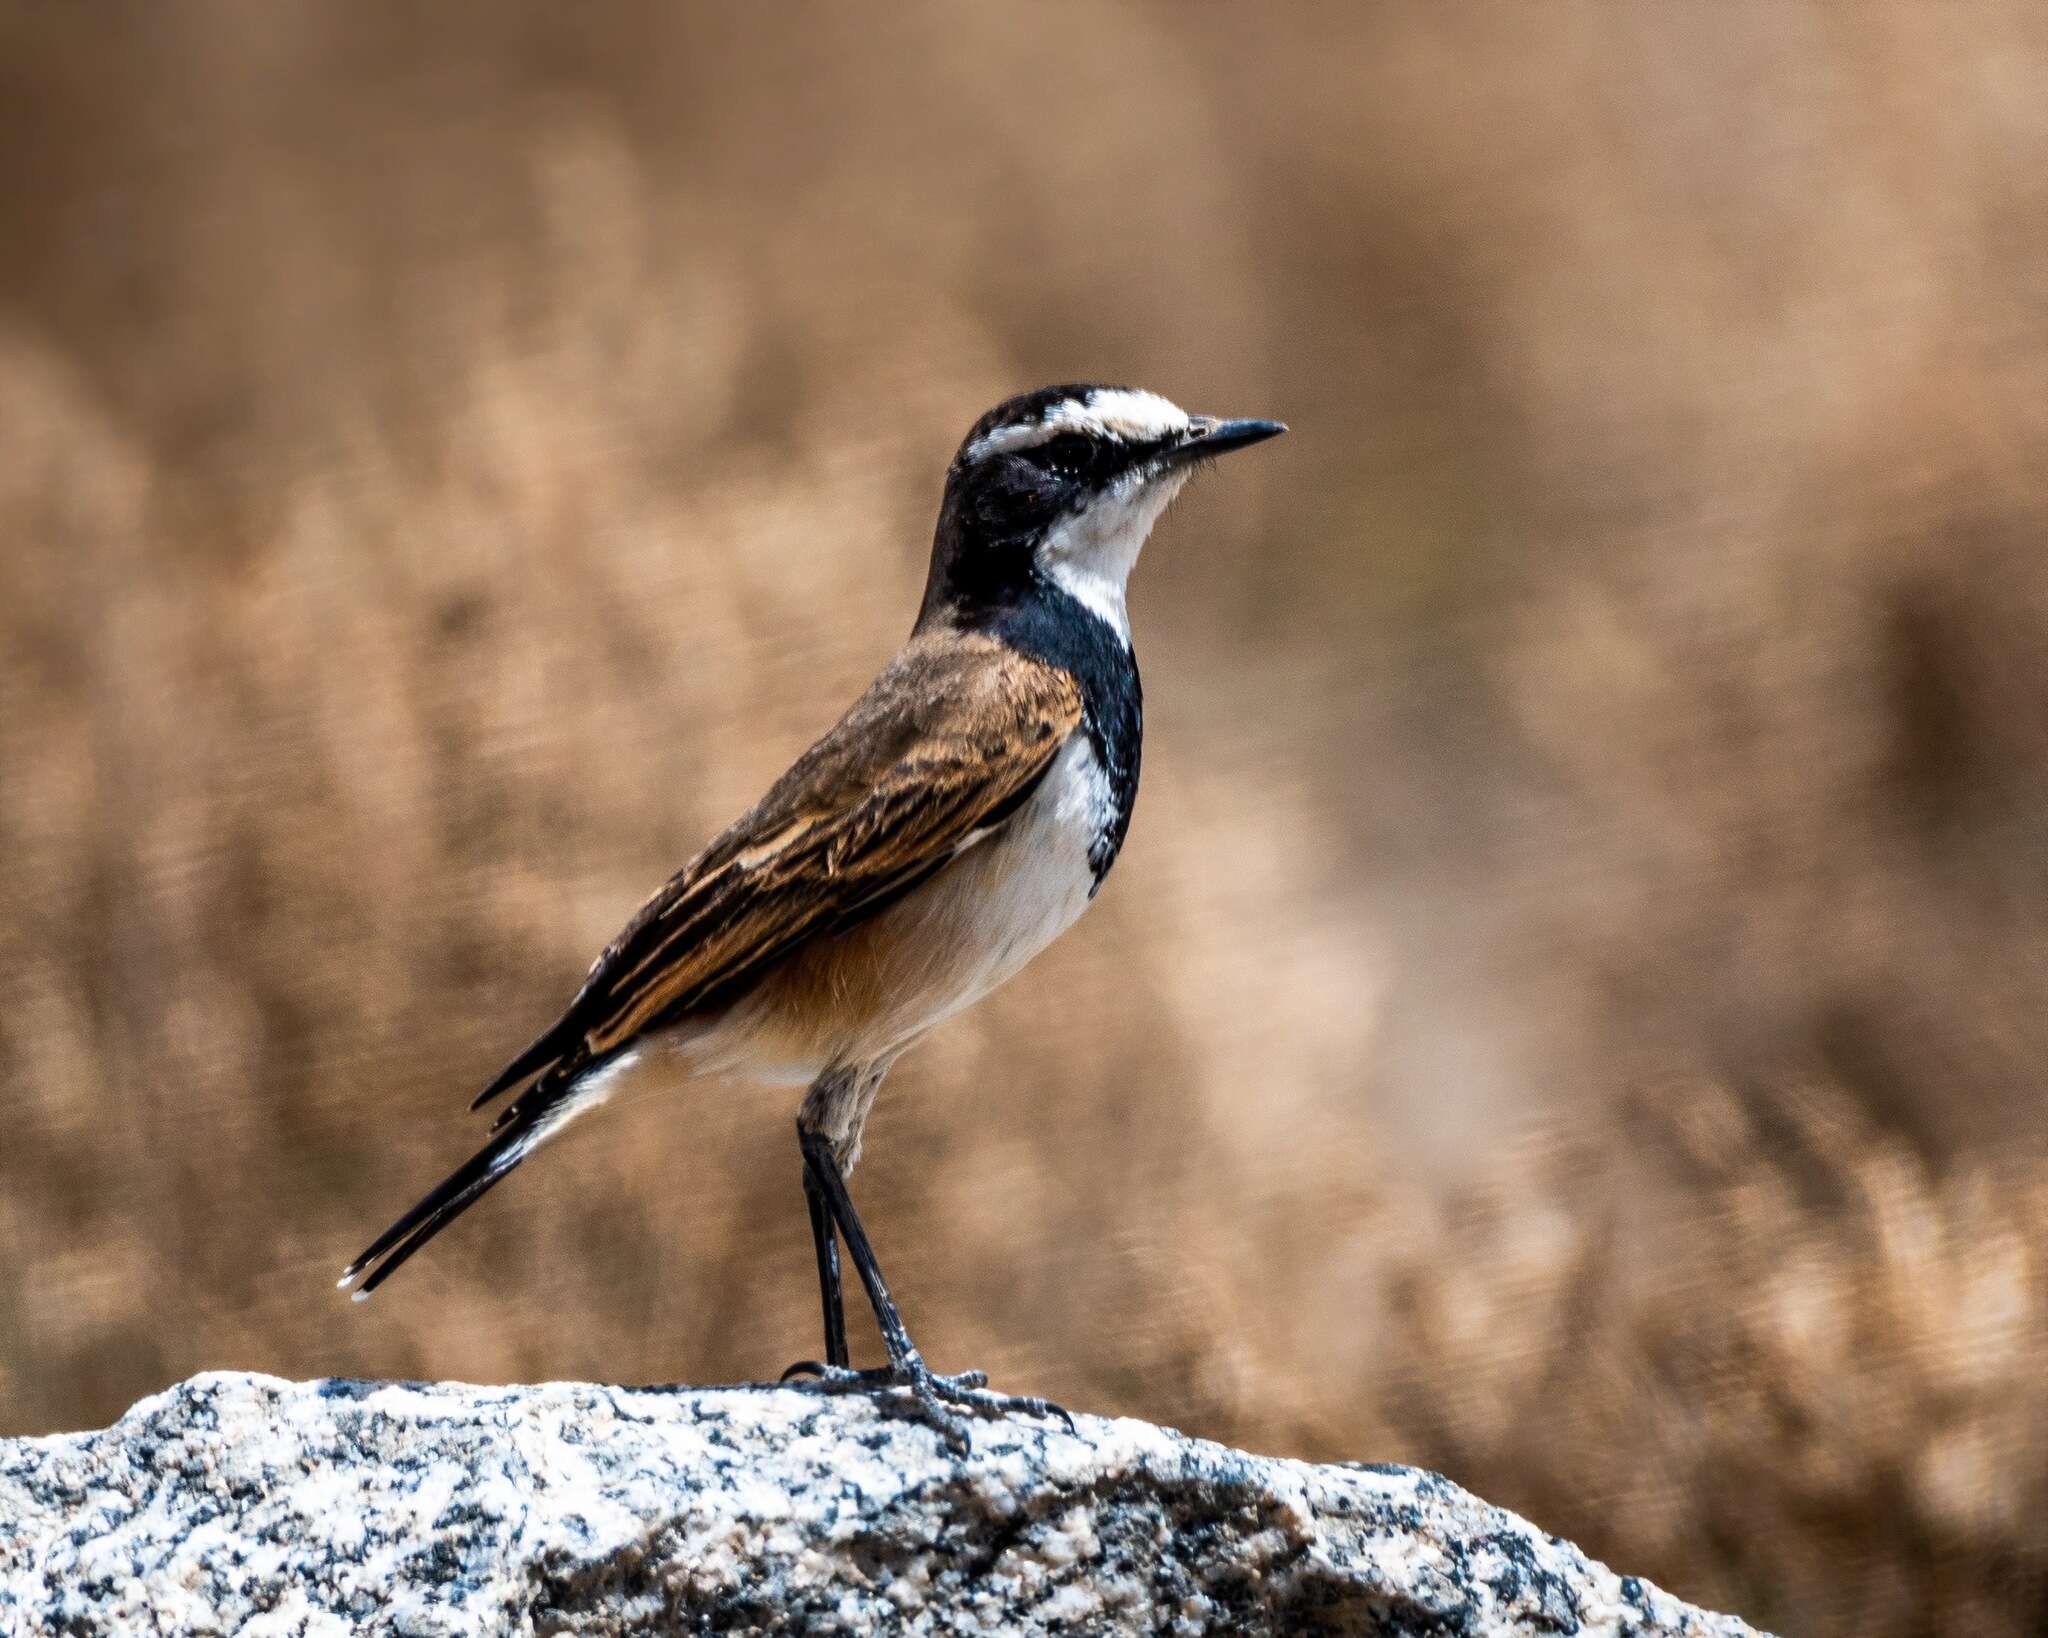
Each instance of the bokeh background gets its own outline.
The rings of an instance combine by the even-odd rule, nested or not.
[[[0,1433],[91,1426],[194,1369],[632,1381],[761,1379],[817,1345],[789,1095],[717,1090],[636,1098],[552,1148],[364,1308],[331,1291],[341,1262],[482,1136],[462,1102],[562,1002],[619,921],[831,719],[906,631],[945,459],[988,402],[1056,378],[1124,380],[1296,431],[1199,484],[1160,528],[1133,590],[1149,702],[1146,784],[1125,858],[1092,915],[1023,979],[898,1067],[855,1186],[917,1334],[942,1366],[1275,1452],[1427,1463],[1685,1595],[1800,1634],[2038,1633],[2048,1611],[2048,14],[2029,0],[1490,5],[359,6],[0,7]]]

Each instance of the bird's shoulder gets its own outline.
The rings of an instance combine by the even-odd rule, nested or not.
[[[757,804],[712,842],[682,874],[685,878],[716,869],[803,822],[821,822],[891,798],[942,808],[1011,782],[1046,763],[1084,718],[1083,687],[1071,671],[985,633],[950,631],[914,636],[832,728],[800,756]]]

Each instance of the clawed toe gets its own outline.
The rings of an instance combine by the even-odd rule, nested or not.
[[[1061,1406],[1039,1397],[1001,1394],[985,1390],[986,1375],[979,1372],[967,1372],[951,1377],[933,1377],[931,1381],[940,1398],[951,1404],[973,1409],[994,1417],[1022,1416],[1059,1421],[1070,1434],[1077,1431],[1071,1414]]]
[[[986,1390],[987,1374],[975,1370],[946,1377],[922,1370],[908,1374],[907,1383],[930,1419],[947,1441],[964,1455],[971,1444],[959,1410],[997,1419],[1020,1415],[1062,1422],[1069,1433],[1076,1431],[1071,1415],[1063,1408],[1041,1398],[1000,1394]]]
[[[858,1370],[814,1360],[800,1360],[788,1366],[778,1379],[778,1383],[821,1392],[834,1393],[893,1385],[899,1380],[893,1371],[886,1367]]]
[[[789,1366],[779,1381],[812,1392],[835,1394],[883,1389],[905,1389],[930,1424],[957,1450],[965,1453],[970,1443],[960,1411],[996,1418],[1020,1415],[1061,1422],[1069,1433],[1074,1432],[1074,1420],[1065,1409],[1042,1398],[999,1394],[987,1390],[987,1374],[976,1370],[941,1376],[919,1362],[907,1366],[857,1370],[805,1359]]]

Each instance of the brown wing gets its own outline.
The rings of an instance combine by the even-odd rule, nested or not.
[[[477,1106],[535,1073],[602,1060],[648,1030],[727,1005],[805,940],[851,927],[938,871],[964,847],[1008,819],[1034,790],[1082,716],[1081,692],[1072,676],[989,639],[948,634],[916,639],[829,733],[802,756],[759,803],[654,895],[606,950],[562,1018],[478,1095]]]

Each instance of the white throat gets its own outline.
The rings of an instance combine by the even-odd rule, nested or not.
[[[1180,470],[1149,478],[1134,473],[1098,497],[1086,509],[1060,522],[1039,546],[1036,561],[1050,580],[1110,625],[1127,648],[1131,642],[1126,600],[1126,582],[1156,521],[1187,480],[1188,472]]]

